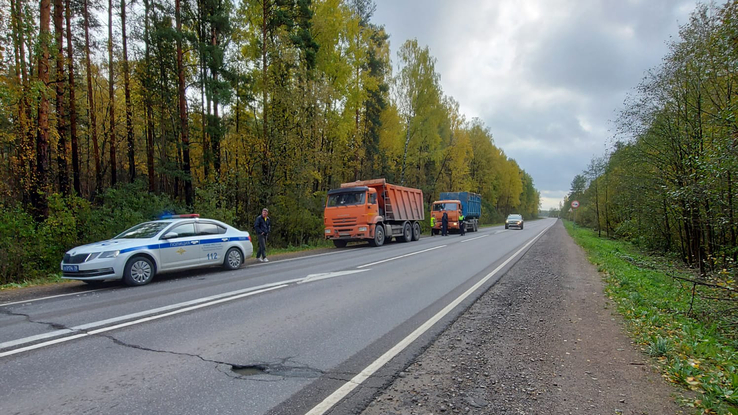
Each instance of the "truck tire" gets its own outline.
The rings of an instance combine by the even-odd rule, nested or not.
[[[478,232],[478,222],[475,221],[473,227],[473,229],[474,227],[473,232]]]
[[[412,228],[412,240],[417,242],[420,238],[421,232],[420,224],[418,222],[414,222]]]
[[[345,240],[333,240],[333,244],[334,244],[336,248],[343,248],[347,246],[347,241]]]
[[[370,240],[369,239],[369,244],[374,247],[378,247],[383,245],[385,240],[385,235],[384,226],[381,224],[376,224],[375,226],[374,239]]]
[[[412,230],[411,226],[409,222],[405,222],[403,225],[402,231],[402,235],[396,238],[401,242],[410,242],[412,239]]]

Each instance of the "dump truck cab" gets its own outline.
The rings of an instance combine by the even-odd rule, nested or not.
[[[448,217],[448,230],[454,229],[459,230],[459,216],[461,212],[461,201],[457,200],[440,200],[433,202],[431,209],[431,216],[435,218],[435,223],[433,229],[433,233],[436,234],[440,232],[442,228],[442,219],[444,211]]]
[[[328,193],[325,211],[325,237],[337,241],[336,246],[344,246],[348,241],[374,237],[374,225],[377,221],[381,221],[380,206],[375,189],[364,186],[332,189]]]

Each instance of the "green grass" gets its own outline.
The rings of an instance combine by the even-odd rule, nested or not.
[[[298,246],[276,247],[270,247],[267,242],[267,256],[279,255],[279,254],[299,252],[315,250],[317,249],[334,248],[334,244],[330,241],[326,240],[320,240],[320,241],[308,244],[303,244]],[[253,248],[252,257],[255,257],[258,250],[258,241],[256,237],[252,242]]]
[[[71,280],[65,280],[61,278],[61,273],[57,274],[52,274],[45,277],[41,277],[31,278],[17,282],[5,284],[0,285],[0,291],[5,290],[24,288],[34,286],[42,285],[59,283],[64,282],[71,282]]]
[[[708,414],[738,414],[738,352],[736,348],[738,338],[731,314],[716,312],[714,301],[706,298],[716,296],[707,288],[699,287],[691,309],[692,285],[672,278],[672,274],[694,279],[687,269],[660,257],[645,254],[626,242],[598,238],[596,232],[565,222],[567,230],[577,243],[585,249],[591,262],[597,266],[606,283],[606,293],[617,305],[618,312],[625,317],[630,335],[658,365],[667,380],[698,393],[698,398],[685,398],[688,405]]]

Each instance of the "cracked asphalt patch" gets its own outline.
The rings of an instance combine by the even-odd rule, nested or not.
[[[197,354],[155,349],[143,346],[125,342],[112,335],[96,334],[95,337],[100,337],[108,339],[117,345],[124,347],[147,352],[166,354],[182,357],[195,358],[204,362],[215,364],[218,370],[230,377],[240,379],[247,379],[257,381],[276,381],[287,378],[319,378],[327,373],[319,369],[302,364],[288,364],[293,358],[287,358],[283,359],[278,362],[264,362],[241,364],[209,359]],[[353,374],[346,373],[334,378],[335,380],[348,380]],[[335,374],[328,373],[331,377]]]
[[[674,414],[689,413],[673,402],[677,389],[665,382],[652,368],[649,360],[625,335],[620,317],[615,314],[603,293],[603,284],[596,270],[558,221],[505,276],[460,317],[384,391],[380,392],[364,411],[363,415],[457,414]]]
[[[69,329],[65,325],[57,323],[51,322],[39,321],[35,320],[29,315],[24,313],[16,312],[8,310],[0,310],[0,314],[4,314],[9,316],[22,317],[28,322],[35,324],[45,325],[57,330]]]

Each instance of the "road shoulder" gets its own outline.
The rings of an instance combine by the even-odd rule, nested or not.
[[[601,278],[582,250],[568,235],[561,222],[557,222],[502,279],[478,300],[455,322],[384,391],[365,409],[364,414],[489,413],[502,414],[678,414],[687,412],[675,404],[676,388],[666,382],[654,371],[648,358],[635,347],[624,332],[622,320],[604,295]]]

